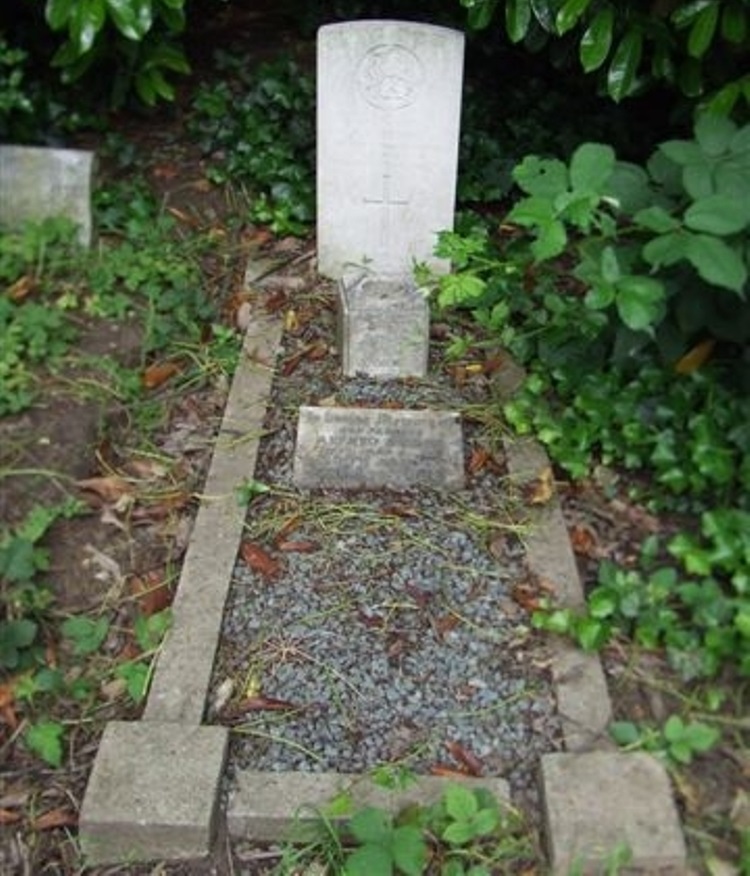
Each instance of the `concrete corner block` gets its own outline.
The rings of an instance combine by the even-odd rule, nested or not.
[[[80,815],[80,843],[87,865],[205,857],[209,854],[216,824],[219,788],[228,740],[228,729],[214,726],[191,726],[151,722],[111,722],[105,729],[89,780]]]
[[[541,758],[545,829],[552,874],[566,876],[572,872],[594,874],[605,873],[608,861],[617,850],[627,849],[629,853],[628,872],[665,873],[685,873],[687,868],[685,843],[666,770],[654,757],[642,753],[589,752],[584,754],[549,754]]]
[[[234,790],[230,795],[227,812],[227,830],[230,836],[270,842],[304,836],[305,829],[310,827],[336,796],[348,793],[354,811],[366,806],[375,806],[395,813],[412,804],[429,805],[439,800],[447,784],[455,780],[423,775],[403,790],[391,791],[375,785],[368,776],[336,773],[274,773],[243,771],[236,777]],[[472,778],[460,780],[470,788],[484,788],[491,792],[499,802],[510,803],[510,792],[507,783],[499,778]]]

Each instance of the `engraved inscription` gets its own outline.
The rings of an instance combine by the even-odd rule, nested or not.
[[[396,110],[410,106],[414,101],[424,78],[424,72],[419,58],[410,50],[397,44],[392,45],[385,44],[372,47],[360,61],[357,72],[357,83],[360,93],[369,104],[377,109]]]
[[[310,408],[302,407],[300,413],[294,468],[294,481],[301,486],[335,486],[348,488],[389,486],[404,487],[420,484],[434,487],[459,488],[463,486],[463,457],[461,428],[458,415],[446,412],[362,409]]]

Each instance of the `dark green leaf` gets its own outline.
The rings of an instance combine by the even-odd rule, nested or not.
[[[617,102],[628,96],[631,92],[639,64],[642,56],[643,36],[640,30],[632,29],[625,34],[616,49],[609,68],[607,77],[608,91],[611,97]]]
[[[346,860],[344,870],[345,876],[393,876],[393,859],[389,849],[378,845],[366,844],[349,855]]]
[[[605,61],[610,51],[613,38],[614,8],[608,4],[597,12],[582,37],[579,50],[579,56],[584,71],[590,72],[599,68]]]
[[[416,827],[408,825],[394,829],[391,848],[394,861],[401,872],[407,876],[419,876],[424,872],[428,855],[427,845],[421,830]]]
[[[741,3],[735,0],[731,0],[723,10],[721,24],[721,32],[723,37],[728,41],[738,45],[744,42],[747,34],[747,14]]]
[[[471,28],[475,30],[481,30],[486,28],[492,20],[497,4],[498,0],[477,0],[469,7],[468,18],[468,23]]]
[[[643,248],[642,253],[645,260],[654,268],[668,267],[687,257],[687,235],[677,232],[668,232],[648,242]]]
[[[61,633],[73,643],[73,653],[79,656],[91,654],[98,650],[108,635],[109,629],[109,623],[107,619],[102,617],[95,619],[82,616],[67,618],[61,626]]]
[[[57,31],[66,27],[76,0],[47,0],[45,11],[45,17],[48,24],[51,29]]]
[[[636,745],[640,742],[641,736],[638,726],[632,722],[626,721],[615,721],[608,727],[611,738],[620,746],[629,746]]]
[[[505,13],[506,31],[512,43],[517,43],[524,39],[527,33],[531,19],[531,9],[530,0],[506,0],[505,9]]]
[[[582,191],[600,194],[608,181],[614,169],[615,163],[615,153],[610,145],[596,143],[585,143],[576,149],[571,159],[570,168],[570,181],[572,188],[576,191]]]
[[[739,251],[718,238],[703,234],[697,234],[688,236],[685,255],[702,278],[708,282],[741,294],[748,277],[747,267]]]
[[[718,0],[704,8],[693,22],[688,39],[687,48],[690,56],[697,59],[702,58],[710,46],[715,34],[718,21],[719,11]]]
[[[567,234],[564,226],[562,222],[555,220],[539,228],[537,238],[531,245],[531,251],[534,256],[535,260],[540,262],[561,254],[565,249],[567,242]]]
[[[684,218],[686,226],[693,230],[722,236],[734,234],[744,229],[750,222],[750,202],[746,197],[740,200],[723,194],[714,194],[696,201],[686,210]]]
[[[83,55],[90,51],[98,34],[104,26],[106,15],[104,0],[77,0],[69,18],[69,29],[72,40],[76,47],[79,54]]]
[[[392,821],[390,815],[377,807],[365,807],[356,813],[350,821],[349,826],[352,833],[357,840],[362,843],[384,843],[390,839],[392,831]]]
[[[56,768],[61,766],[63,753],[62,740],[64,729],[62,724],[52,721],[41,721],[28,727],[24,737],[24,741],[30,750],[44,759],[47,763]]]
[[[651,277],[637,275],[622,277],[617,286],[616,306],[621,319],[629,329],[636,331],[649,329],[663,317],[665,290],[661,281]]]
[[[555,19],[557,7],[554,0],[531,0],[531,5],[535,18],[543,30],[550,34],[555,34]]]
[[[638,211],[632,218],[637,226],[662,234],[667,232],[674,231],[680,228],[680,222],[663,208],[659,206],[653,205]]]
[[[479,809],[479,804],[473,792],[469,789],[462,785],[456,784],[451,784],[446,787],[444,794],[445,807],[448,814],[453,820],[467,820],[473,817]]]
[[[713,157],[719,157],[728,151],[737,133],[737,127],[731,119],[713,114],[707,113],[702,113],[695,124],[695,137],[700,147],[706,155]]]
[[[557,159],[543,159],[533,155],[528,155],[513,169],[512,176],[521,189],[531,195],[551,199],[568,189],[568,172],[564,163]]]
[[[690,2],[680,2],[675,10],[671,13],[671,22],[679,29],[685,28],[691,25],[694,21],[704,10],[715,2],[715,0],[690,0]]]
[[[563,35],[573,28],[591,4],[591,0],[566,0],[557,12],[555,21],[558,34]]]

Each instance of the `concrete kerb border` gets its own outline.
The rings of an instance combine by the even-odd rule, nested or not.
[[[157,661],[146,707],[141,722],[112,722],[105,731],[85,794],[79,821],[82,852],[88,865],[206,857],[211,851],[219,810],[219,792],[228,743],[228,728],[202,723],[224,609],[247,510],[238,503],[235,490],[253,474],[282,328],[278,318],[257,315],[247,330],[173,606],[173,623]],[[596,868],[601,861],[600,847],[616,835],[622,799],[640,799],[641,791],[625,777],[621,785],[613,784],[622,755],[613,751],[605,730],[611,719],[611,706],[600,659],[561,642],[554,645],[553,675],[566,752],[543,757],[540,767],[548,849],[553,873],[566,874],[572,850],[585,865]],[[322,805],[343,788],[353,793],[355,806],[370,802],[397,808],[416,795],[423,800],[436,796],[446,780],[425,777],[410,790],[411,796],[374,796],[373,786],[362,778],[335,774],[278,774],[245,773],[228,805],[227,821],[231,834],[261,841],[282,839],[299,820],[298,813]],[[560,604],[580,606],[585,598],[558,499],[536,509],[526,547],[530,572],[557,585]],[[662,776],[657,808],[667,813],[660,836],[668,853],[660,859],[635,815],[624,830],[632,852],[631,867],[675,867],[684,865],[684,843],[666,776]],[[576,815],[570,777],[586,775],[606,775],[613,810],[611,817],[582,828]],[[511,480],[528,483],[549,467],[549,460],[540,446],[533,441],[507,441],[506,450]],[[265,259],[251,264],[245,281],[252,282],[271,273],[274,266]],[[478,780],[499,798],[509,800],[508,785],[500,779]],[[664,770],[655,760],[650,773]],[[590,794],[591,780],[579,792]],[[569,848],[569,836],[575,836],[575,849]]]

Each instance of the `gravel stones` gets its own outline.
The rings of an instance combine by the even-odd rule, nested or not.
[[[232,682],[235,695],[210,718],[234,726],[230,766],[275,771],[364,771],[382,763],[399,762],[419,772],[473,769],[509,779],[512,789],[529,791],[539,754],[559,749],[559,728],[547,666],[548,656],[514,593],[527,576],[518,540],[524,530],[507,488],[501,455],[477,428],[467,428],[467,488],[460,491],[299,491],[290,486],[296,409],[301,404],[455,408],[477,400],[486,389],[480,381],[458,391],[445,376],[433,372],[426,381],[342,380],[330,347],[333,328],[330,310],[322,306],[301,337],[287,336],[285,356],[276,378],[255,480],[271,488],[249,504],[246,541],[267,560],[265,565],[238,560],[226,612],[212,689]],[[324,347],[330,355],[299,356],[299,351]]]

